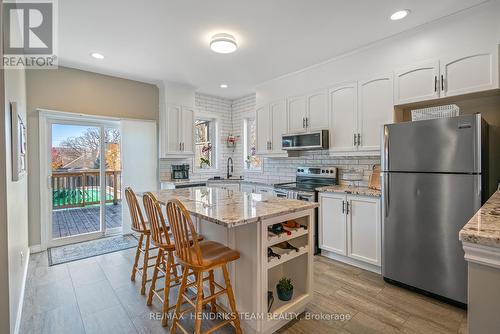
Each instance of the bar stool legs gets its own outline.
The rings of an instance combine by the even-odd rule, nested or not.
[[[141,294],[144,295],[146,291],[146,285],[148,281],[147,276],[148,268],[152,266],[149,265],[149,260],[155,257],[150,257],[151,244],[150,243],[150,235],[141,233],[138,243],[134,263],[131,275],[131,281],[135,281],[137,272],[141,275]],[[140,253],[143,253],[143,260],[142,267],[139,267]],[[144,249],[142,248],[144,242]]]
[[[136,250],[135,258],[132,270],[131,277],[131,281],[135,281],[136,274],[137,272],[138,264],[141,252],[142,244],[143,244],[144,234],[141,233],[140,238],[139,236],[138,244]]]
[[[214,269],[206,270],[208,273],[208,277],[203,277],[205,270],[196,271],[195,274],[196,280],[195,284],[197,294],[195,303],[186,295],[187,288],[194,284],[187,284],[188,268],[184,268],[182,281],[180,287],[170,334],[176,334],[177,328],[181,329],[183,333],[187,333],[185,329],[178,323],[183,314],[194,309],[195,313],[195,322],[194,324],[195,334],[201,334],[201,323],[203,316],[203,311],[204,305],[210,303],[212,312],[221,311],[229,315],[228,319],[219,323],[204,333],[211,333],[227,324],[232,322],[237,334],[242,334],[239,315],[237,311],[235,299],[226,264],[219,266],[223,273],[225,284],[224,288],[214,281]],[[216,299],[225,294],[227,294],[230,310],[227,310],[220,305],[216,303]],[[210,288],[210,296],[204,296],[203,287],[203,282],[208,280]],[[188,302],[192,306],[180,311],[181,306],[184,302]],[[215,291],[216,286],[220,291]]]

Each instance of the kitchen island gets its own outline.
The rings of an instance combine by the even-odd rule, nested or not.
[[[235,293],[237,308],[241,315],[242,330],[246,333],[272,333],[303,312],[312,295],[314,209],[319,204],[275,197],[268,195],[242,192],[212,187],[200,187],[171,190],[161,190],[154,193],[160,203],[164,205],[171,199],[179,199],[189,212],[198,231],[205,239],[219,242],[239,251],[241,258],[229,265],[231,280]],[[289,301],[279,301],[275,286],[281,277],[291,278],[294,287],[293,298]],[[269,226],[288,221],[296,221],[301,227],[287,229],[286,233],[277,235],[268,231]],[[275,245],[286,241],[297,248],[294,250],[275,249]],[[273,251],[281,256],[268,258],[268,247],[273,247]],[[273,292],[274,302],[268,305],[268,290]],[[223,282],[222,277],[216,275],[216,280]],[[225,299],[220,301],[224,305]]]
[[[469,221],[460,232],[459,237],[462,242],[465,255],[465,259],[468,263],[468,333],[500,333],[500,320],[498,311],[500,307],[500,191],[496,191],[489,199]]]

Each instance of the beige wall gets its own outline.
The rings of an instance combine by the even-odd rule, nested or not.
[[[26,121],[26,78],[24,70],[5,70],[5,103],[4,107],[7,125],[6,129],[7,187],[8,246],[9,299],[10,319],[10,332],[13,333],[17,315],[20,310],[21,298],[23,294],[27,264],[27,259],[29,251],[28,244],[28,211],[27,207],[28,197],[28,178],[25,176],[16,182],[12,182],[11,151],[10,102],[16,102],[18,111],[22,118]],[[27,126],[27,131],[30,131],[29,126]]]
[[[29,197],[29,238],[30,246],[41,244],[40,233],[40,225],[39,168],[40,164],[39,147],[38,115],[36,108],[42,108],[60,111],[81,113],[93,115],[153,120],[158,120],[159,99],[157,86],[150,84],[103,75],[70,68],[61,67],[56,70],[32,70],[27,72],[28,113],[28,122],[30,129],[28,136]]]

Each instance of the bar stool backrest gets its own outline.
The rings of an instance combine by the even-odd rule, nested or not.
[[[135,193],[131,187],[125,187],[125,195],[129,210],[132,222],[132,229],[138,231],[145,231],[147,230],[145,221],[143,216]]]
[[[197,233],[190,216],[183,204],[178,199],[172,199],[167,204],[167,215],[171,230],[174,236],[176,255],[181,263],[184,262],[185,264],[197,266],[202,264],[202,257],[198,241]]]
[[[169,245],[171,244],[167,226],[165,220],[160,204],[155,197],[151,192],[148,192],[143,195],[143,202],[147,218],[150,224],[151,237],[154,243],[159,244],[165,244]],[[165,233],[165,240],[162,240],[162,234]]]

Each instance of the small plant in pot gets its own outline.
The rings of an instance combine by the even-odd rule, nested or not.
[[[284,277],[282,278],[281,278],[276,286],[278,298],[283,301],[290,301],[293,295],[293,286],[291,280],[291,279]]]

